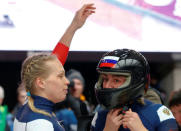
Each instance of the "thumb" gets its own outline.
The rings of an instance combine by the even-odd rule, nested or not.
[[[133,109],[129,108],[129,112],[132,112],[132,110]]]

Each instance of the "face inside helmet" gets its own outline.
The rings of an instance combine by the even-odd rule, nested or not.
[[[111,73],[103,72],[105,73],[100,73],[98,82],[97,83],[97,88],[101,89],[103,88],[107,88],[111,89],[116,88],[122,88],[126,87],[130,84],[131,80],[131,74],[129,73],[117,73],[113,72]]]
[[[119,108],[125,106],[125,105],[130,103],[137,99],[143,95],[146,88],[146,84],[148,83],[148,78],[149,74],[148,70],[149,68],[146,60],[143,55],[133,50],[124,49],[122,50],[117,50],[110,52],[106,53],[101,59],[97,67],[97,70],[99,74],[99,78],[95,86],[95,90],[97,99],[99,103],[108,109]]]

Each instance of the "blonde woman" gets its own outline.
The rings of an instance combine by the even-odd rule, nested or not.
[[[18,112],[15,119],[14,124],[14,131],[64,131],[64,129],[58,121],[52,111],[55,103],[63,101],[65,99],[67,92],[67,86],[69,82],[65,76],[65,72],[63,66],[66,60],[66,59],[71,41],[76,30],[80,28],[85,22],[88,16],[94,13],[94,9],[93,4],[85,4],[81,9],[77,11],[75,16],[71,24],[66,31],[55,48],[52,55],[43,54],[30,57],[25,60],[22,66],[21,75],[22,83],[25,85],[26,91],[30,93],[30,96],[28,96],[28,103],[23,106]]]

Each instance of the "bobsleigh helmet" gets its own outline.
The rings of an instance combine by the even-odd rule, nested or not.
[[[97,66],[97,70],[99,74],[99,78],[96,84],[95,85],[95,92],[98,103],[102,105],[106,108],[108,109],[121,108],[143,96],[147,89],[149,85],[150,78],[149,69],[149,65],[145,57],[140,53],[133,50],[125,49],[118,49],[113,51],[105,53],[99,62]],[[126,77],[126,81],[120,87],[116,88],[103,88],[103,79],[101,76],[102,73],[105,74],[121,75]]]

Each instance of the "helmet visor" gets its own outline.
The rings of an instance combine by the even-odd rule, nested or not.
[[[99,89],[108,88],[107,86],[106,88],[105,83],[108,83],[109,80],[109,88],[120,88],[125,88],[130,85],[131,81],[131,73],[125,72],[100,72],[99,78],[97,83],[96,88]]]

